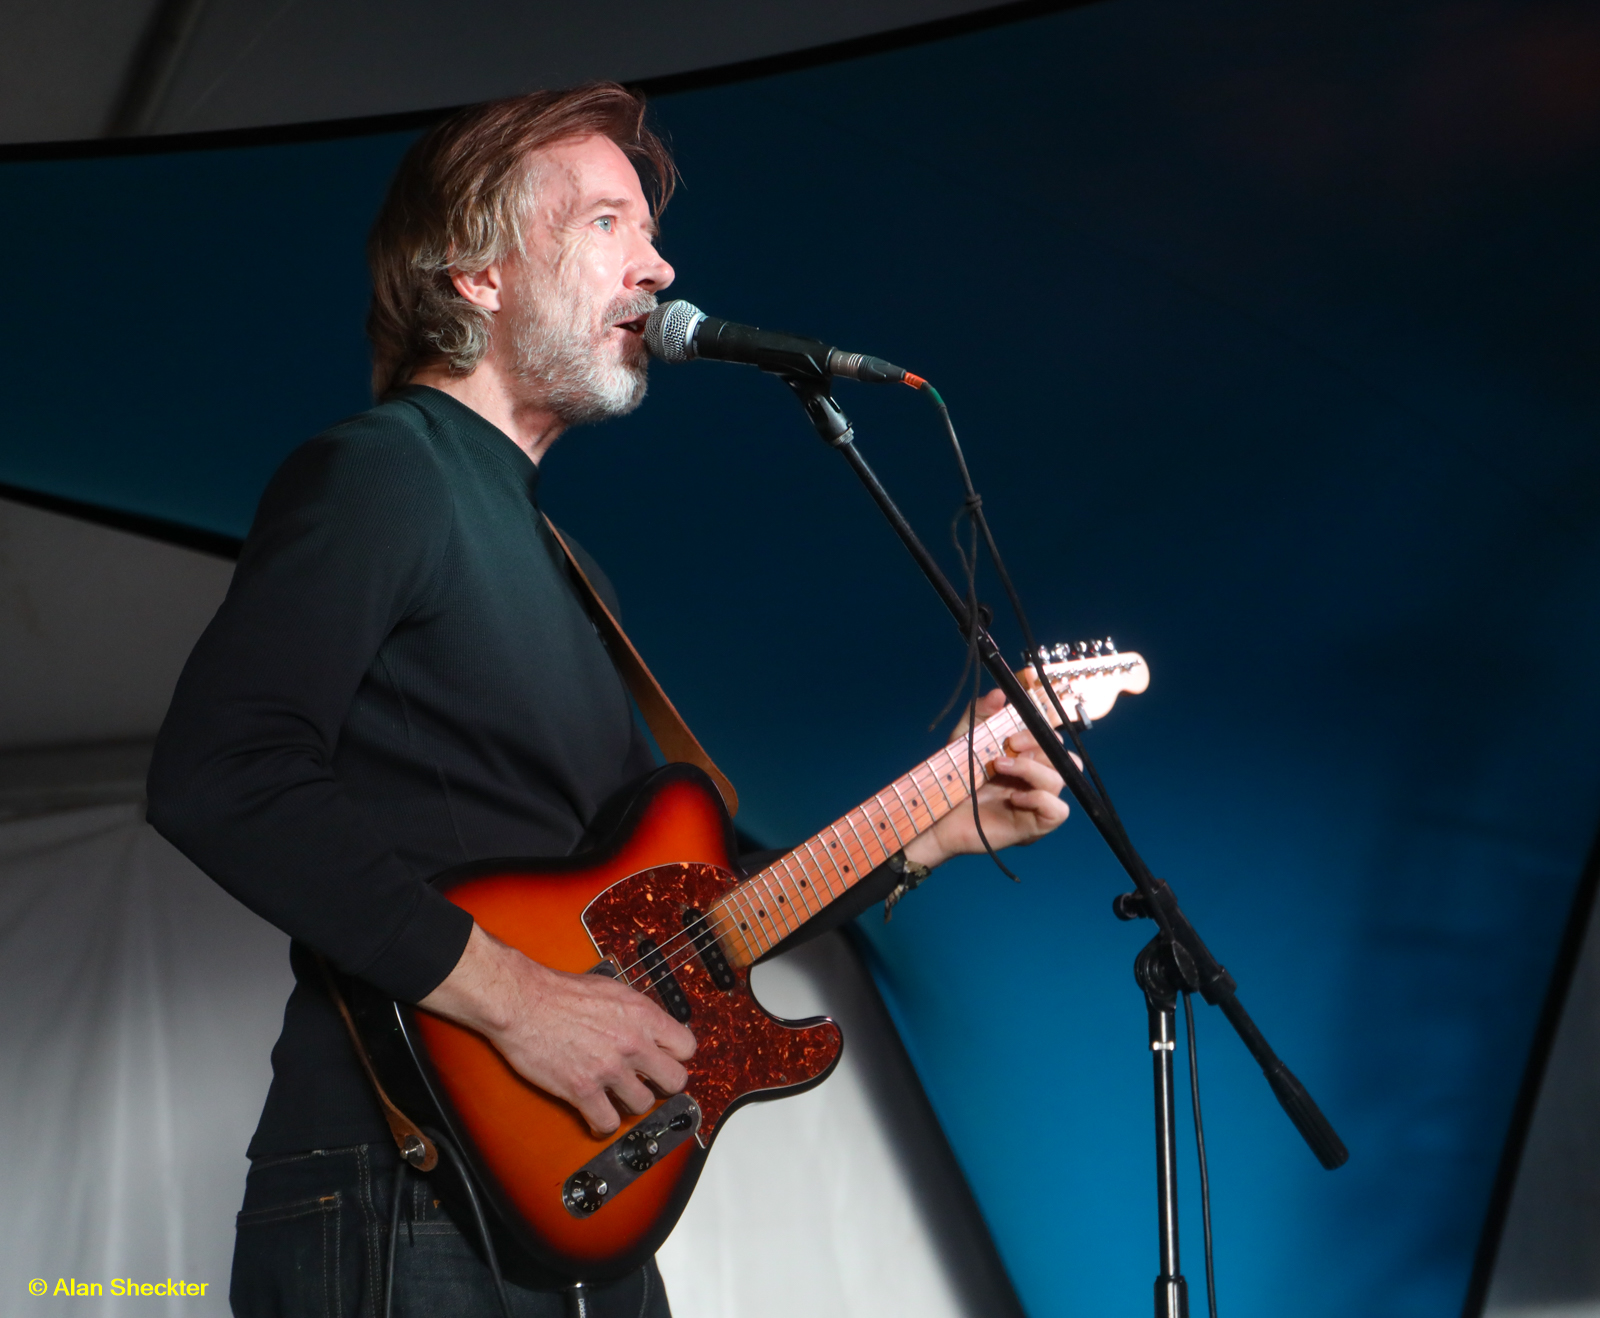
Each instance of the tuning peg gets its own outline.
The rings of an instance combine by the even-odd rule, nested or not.
[[[1104,643],[1107,654],[1113,655],[1118,653],[1117,649],[1111,637],[1107,636]]]
[[[1104,646],[1103,641],[1099,639],[1095,639],[1091,644],[1092,652],[1094,656],[1098,657],[1104,653]]]
[[[1087,657],[1089,648],[1087,643],[1083,641],[1074,642],[1073,651],[1074,657],[1080,659]]]
[[[1069,647],[1062,643],[1057,643],[1051,649],[1051,654],[1054,660],[1058,662],[1067,661],[1070,657]]]

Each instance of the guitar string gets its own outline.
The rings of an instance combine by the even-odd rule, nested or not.
[[[790,859],[797,856],[802,846],[807,848],[820,837],[820,832],[723,896],[712,910],[701,918],[700,929],[717,937],[732,937],[732,924],[739,927],[738,941],[744,945],[747,954],[754,950],[753,961],[787,937],[788,933],[775,937],[777,930],[762,927],[762,918],[767,916],[765,907],[750,902],[751,889],[759,883],[766,893],[766,905],[778,907],[785,924],[789,922],[783,909],[794,904],[783,900],[773,901],[772,881],[776,878],[781,888],[783,880],[773,872],[779,864],[787,865]],[[645,962],[659,957],[662,962],[661,969],[669,974],[691,963],[701,951],[691,930],[687,929],[681,934],[675,934],[656,948],[652,958],[639,958],[618,972],[624,982],[641,991],[655,986],[655,980]],[[920,835],[959,805],[970,799],[972,786],[967,774],[958,774],[961,785],[961,801],[951,802],[938,772],[932,769],[932,761],[942,754],[950,760],[952,769],[960,769],[955,751],[966,748],[967,735],[944,747],[902,777],[916,789],[918,799],[926,802],[928,795],[915,781],[917,770],[931,770],[935,782],[946,799],[947,810],[937,813],[925,804],[922,809],[931,817],[927,826],[919,829],[912,811],[902,805],[900,816],[910,828],[912,837]],[[1003,740],[1023,724],[1016,711],[1008,707],[1002,710],[979,726],[971,736],[984,738],[995,751],[1003,750]],[[871,853],[855,828],[850,816],[858,813],[870,824],[867,813],[870,803],[876,803],[886,822],[902,847],[906,840],[900,837],[893,810],[885,804],[880,792],[829,827],[837,831],[838,822],[847,823],[856,836],[858,845],[868,861],[872,860]],[[864,875],[857,864],[857,879],[848,883],[843,893],[830,893],[829,900],[787,932],[793,932],[835,901],[847,894]],[[736,900],[741,905],[746,916],[756,915],[756,929],[750,930],[748,919],[742,922],[724,908]],[[1123,663],[1099,671],[1127,671],[1133,664]],[[890,853],[879,838],[868,831],[887,858]],[[898,785],[900,779],[883,789],[899,796]],[[1004,735],[995,735],[1001,724],[1006,725]],[[766,947],[755,950],[758,941],[766,941]],[[642,968],[642,972],[638,977],[631,973]],[[751,933],[757,935],[754,939],[743,936]],[[821,866],[813,859],[813,863],[820,872]],[[769,917],[765,924],[772,925]]]
[[[756,920],[756,930],[741,928],[741,933],[756,933],[757,939],[739,937],[738,941],[744,943],[747,951],[753,949],[757,940],[768,936],[761,929],[761,921],[757,913],[765,914],[765,907],[750,904],[748,900],[752,887],[759,883],[766,890],[767,906],[788,906],[789,902],[779,903],[772,900],[772,888],[768,877],[775,865],[796,854],[800,848],[796,848],[725,894],[712,909],[702,917],[702,926],[709,926],[718,907],[726,906],[730,901],[738,901],[743,905],[745,913]],[[692,932],[687,929],[681,933],[675,933],[665,942],[657,946],[651,957],[640,957],[619,970],[619,977],[636,988],[638,984],[632,973],[643,967],[645,975],[649,973],[646,962],[660,958],[665,962],[667,971],[673,971],[692,961],[699,951]],[[991,747],[998,750],[1005,737],[1022,725],[1014,710],[1008,708],[999,712],[979,726],[974,735],[980,735],[989,742]],[[959,768],[954,753],[958,747],[964,749],[967,737],[963,736],[956,742],[950,743],[904,776],[913,780],[917,769],[930,769],[932,761],[942,754],[951,760],[951,769]],[[858,871],[856,879],[848,882],[843,892],[830,895],[830,899],[818,912],[847,894],[872,869],[878,868],[876,863],[863,873],[858,862],[852,861],[853,867]],[[858,848],[867,861],[872,862],[872,854],[851,823],[851,832],[856,834]],[[849,816],[858,813],[865,814],[868,803],[864,802],[858,808],[828,827],[837,829],[838,822],[849,822]],[[970,794],[969,786],[965,780],[965,775],[961,775],[962,787],[960,802],[954,803],[950,808],[967,800]],[[905,822],[911,827],[913,838],[927,829],[917,829],[914,817],[907,812]],[[890,811],[882,804],[880,792],[872,798],[887,817]],[[928,809],[927,813],[932,817],[927,827],[931,827],[943,816]],[[768,946],[755,953],[757,957],[783,939],[768,939]],[[925,800],[927,795],[919,786],[917,790],[919,799]],[[995,735],[1001,724],[1007,725],[1002,735]],[[891,853],[879,842],[879,849],[884,850],[885,858]],[[739,923],[729,916],[727,923]],[[935,780],[939,778],[938,772],[934,771]],[[799,924],[809,922],[810,916]],[[851,853],[846,845],[846,856]],[[679,952],[685,954],[680,958]]]
[[[802,849],[821,837],[820,832],[725,894],[700,920],[699,929],[716,937],[729,936],[732,925],[739,925],[738,941],[744,945],[746,953],[752,952],[761,940],[767,944],[751,957],[752,962],[808,922],[833,902],[845,896],[871,869],[861,873],[859,864],[854,865],[857,871],[856,879],[847,883],[844,892],[831,894],[831,883],[826,885],[830,891],[829,900],[781,936],[773,937],[777,930],[762,929],[762,921],[758,917],[755,930],[748,928],[749,920],[740,923],[731,913],[716,914],[736,899],[742,906],[747,917],[758,912],[765,917],[767,907],[778,907],[781,918],[788,924],[787,909],[794,904],[787,901],[773,901],[772,879],[777,879],[781,889],[782,881],[773,872],[778,864],[785,864]],[[671,974],[691,963],[701,952],[694,932],[688,926],[680,933],[676,933],[655,949],[651,958],[641,957],[619,970],[618,978],[640,992],[654,986],[654,977],[646,979],[650,972],[645,962],[659,958],[665,974]],[[951,760],[952,768],[959,767],[954,755],[958,748],[964,750],[968,737],[985,737],[996,751],[1003,750],[1003,740],[1022,725],[1021,715],[1008,706],[986,720],[972,732],[950,743],[902,776],[916,788],[920,800],[927,802],[928,794],[914,782],[917,771],[931,769],[932,761],[942,754]],[[827,827],[836,830],[841,821],[849,826],[863,855],[870,863],[872,855],[855,828],[851,816],[859,814],[870,824],[867,812],[870,803],[876,803],[901,847],[905,845],[894,822],[893,812],[883,801],[881,791]],[[924,829],[918,829],[913,813],[902,806],[902,816],[911,829],[912,839],[932,827],[955,808],[970,799],[973,787],[966,774],[957,774],[961,787],[961,801],[950,803],[938,773],[933,771],[934,782],[946,796],[947,810],[936,813],[924,804],[924,809],[930,816],[930,822]],[[1112,662],[1072,675],[1078,677],[1098,677],[1131,671],[1136,665],[1130,661]],[[749,898],[753,887],[759,882],[766,891],[766,907],[750,904]],[[898,779],[882,790],[895,792],[898,797]],[[998,737],[993,734],[1002,722],[1007,725],[1005,733]],[[880,839],[874,838],[887,857],[892,854],[884,848]],[[751,933],[757,936],[753,939],[743,936]]]
[[[737,900],[742,904],[746,915],[766,915],[765,907],[748,903],[751,888],[758,883],[766,890],[767,906],[787,907],[793,903],[772,901],[771,875],[777,864],[785,863],[800,851],[798,846],[724,895],[712,909],[702,917],[701,928],[720,936],[728,925],[737,924],[741,926],[738,941],[744,944],[747,952],[752,951],[758,941],[765,940],[768,946],[756,951],[752,961],[789,936],[771,937],[776,932],[762,929],[761,920],[757,917],[755,930],[747,928],[748,921],[741,923],[728,914],[718,916],[713,930],[713,916],[730,902]],[[657,946],[651,958],[641,957],[619,970],[619,977],[633,988],[654,987],[653,978],[647,982],[644,977],[651,976],[647,961],[661,958],[663,971],[672,973],[693,961],[700,951],[691,931],[687,929]],[[924,804],[924,810],[931,817],[928,825],[919,829],[910,810],[902,808],[902,817],[910,829],[913,838],[926,831],[955,808],[970,799],[972,788],[966,774],[959,773],[959,761],[954,756],[958,748],[964,750],[968,737],[964,736],[954,742],[950,743],[903,777],[910,780],[915,788],[915,775],[918,769],[931,769],[933,760],[943,755],[952,762],[950,767],[958,772],[950,781],[961,781],[960,801],[950,803],[937,770],[932,771],[935,781],[946,798],[947,810],[937,813]],[[1009,706],[987,720],[971,735],[981,737],[991,744],[983,753],[987,756],[990,749],[1000,751],[1005,738],[1022,726],[1020,717]],[[855,864],[857,878],[846,885],[844,892],[830,895],[829,901],[788,932],[792,932],[806,923],[828,905],[844,896],[863,878],[883,862],[879,862],[863,873],[859,864]],[[882,792],[874,794],[870,801],[875,802],[901,847],[906,843],[900,837],[891,809],[881,800]],[[850,823],[850,815],[860,813],[865,818],[869,802],[864,802],[858,808],[828,827],[836,829],[839,822]],[[859,849],[868,861],[872,862],[872,855],[851,822],[851,831],[856,834]],[[891,853],[880,840],[874,838],[886,859]],[[917,786],[917,798],[926,802],[928,794]],[[994,735],[1002,724],[1007,725],[1002,735]],[[743,937],[747,933],[757,934],[755,939]],[[642,973],[638,978],[634,973],[642,967]],[[821,834],[801,845],[806,846]],[[894,783],[884,790],[894,790]]]

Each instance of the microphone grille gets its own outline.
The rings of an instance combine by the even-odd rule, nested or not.
[[[693,333],[699,322],[705,319],[705,314],[692,304],[682,299],[660,304],[648,317],[644,332],[644,341],[650,354],[663,362],[674,364],[690,361],[695,355],[693,344]]]

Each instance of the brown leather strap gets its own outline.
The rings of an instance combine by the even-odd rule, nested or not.
[[[329,992],[349,1032],[355,1052],[379,1102],[401,1157],[420,1171],[429,1172],[438,1164],[439,1156],[436,1146],[389,1098],[375,1071],[336,979],[325,960],[319,956],[318,961],[322,968]]]
[[[658,745],[670,761],[694,764],[710,777],[722,796],[731,817],[738,812],[738,797],[733,785],[712,761],[670,701],[600,596],[565,540],[546,516],[545,524],[565,555],[585,595],[591,616],[605,639],[615,664],[638,705]]]

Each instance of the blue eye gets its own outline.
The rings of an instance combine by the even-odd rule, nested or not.
[[[609,233],[613,231],[615,222],[614,217],[607,216],[596,219],[595,223],[602,228],[602,231]]]

